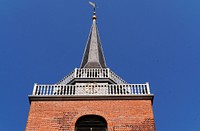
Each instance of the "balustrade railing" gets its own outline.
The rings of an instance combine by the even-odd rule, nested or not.
[[[108,68],[99,68],[101,69],[95,68],[76,68],[75,71],[76,69],[75,77],[78,78],[108,78],[109,76],[109,72]]]
[[[102,78],[109,78],[115,82],[115,83],[122,84],[127,84],[127,82],[118,76],[108,68],[74,68],[76,69],[60,81],[59,80],[58,84],[67,84],[72,80],[76,78],[90,78],[94,79],[97,78],[101,79]]]
[[[150,90],[149,85],[148,83],[144,84],[96,84],[78,85],[63,85],[59,84],[53,85],[39,85],[35,84],[34,87],[32,95],[35,96],[60,96],[84,95],[143,95],[150,94]]]

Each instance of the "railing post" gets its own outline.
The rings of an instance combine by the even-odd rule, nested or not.
[[[54,94],[52,92],[52,85],[49,85],[49,95],[50,95]]]
[[[150,89],[149,84],[150,83],[146,82],[147,92],[147,94],[150,94]]]
[[[44,87],[46,88],[45,95],[49,95],[49,86],[47,85]]]
[[[43,85],[40,86],[39,95],[43,95]]]
[[[74,73],[74,78],[77,78],[77,68],[75,68]]]
[[[33,90],[32,95],[36,95],[36,89],[37,83],[34,83],[34,86]]]
[[[111,69],[107,68],[108,76],[109,79],[110,77],[110,70]]]

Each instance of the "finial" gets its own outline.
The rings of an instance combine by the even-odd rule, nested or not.
[[[89,3],[93,8],[94,10],[92,19],[94,19],[92,20],[96,19],[96,4],[92,2],[89,1]]]
[[[95,19],[96,21],[96,12],[93,12],[93,16],[92,19],[94,20]]]

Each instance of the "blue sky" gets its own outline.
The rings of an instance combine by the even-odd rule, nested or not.
[[[149,82],[151,91],[155,96],[153,106],[157,131],[195,131],[200,130],[200,90],[199,86],[200,78],[200,1],[198,0],[98,0],[93,0],[98,4],[97,14],[98,26],[106,60],[107,66],[117,74],[130,83],[142,83]],[[1,92],[0,121],[0,130],[5,130],[9,131],[18,130],[24,130],[28,116],[29,106],[28,96],[32,91],[34,83],[47,84],[51,84],[55,83],[61,79],[75,68],[80,66],[82,56],[89,32],[91,24],[92,9],[86,0],[0,0],[0,85]]]

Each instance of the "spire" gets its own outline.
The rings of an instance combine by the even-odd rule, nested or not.
[[[94,12],[93,15],[92,20],[92,24],[90,32],[87,43],[83,57],[82,62],[80,67],[83,68],[106,68],[105,58],[104,57],[103,50],[101,44],[99,35],[97,26],[96,21],[96,12]]]

